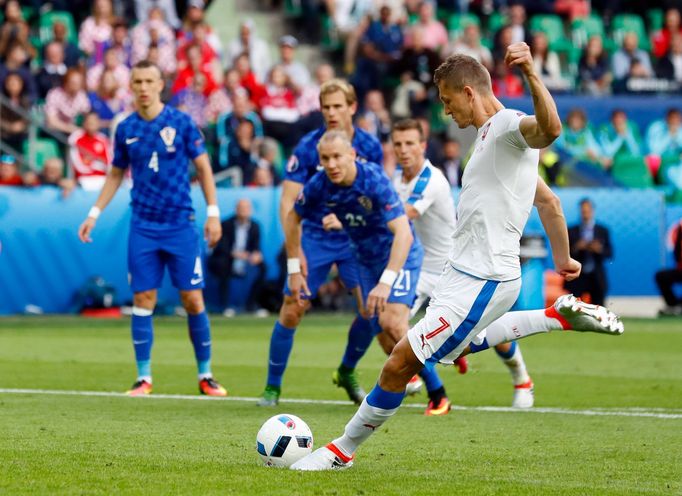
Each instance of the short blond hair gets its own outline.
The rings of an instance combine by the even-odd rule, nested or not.
[[[338,92],[342,92],[345,98],[346,102],[349,106],[357,102],[357,96],[354,87],[346,81],[338,78],[334,78],[322,84],[320,88],[320,94],[319,99],[321,104],[324,96],[330,94]]]
[[[492,93],[492,85],[490,75],[487,69],[473,57],[461,54],[456,54],[447,58],[437,69],[434,74],[434,82],[438,85],[442,82],[455,91],[461,91],[465,86],[469,86],[481,93]]]
[[[338,139],[342,141],[348,148],[352,149],[352,144],[351,140],[345,131],[338,129],[332,129],[325,132],[320,138],[318,142],[317,147],[318,151],[323,144],[329,143],[333,142]]]

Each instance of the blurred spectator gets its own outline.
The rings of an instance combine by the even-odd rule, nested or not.
[[[270,187],[274,185],[274,179],[273,175],[272,168],[259,166],[254,169],[253,175],[251,181],[246,185],[249,187]]]
[[[492,77],[492,87],[495,96],[499,98],[514,98],[523,96],[524,90],[523,81],[520,76],[516,75],[507,65],[502,57],[502,59],[496,59],[494,71]]]
[[[38,95],[36,82],[28,66],[28,55],[24,47],[20,43],[15,43],[8,48],[6,57],[3,64],[0,64],[0,84],[9,72],[17,73],[22,79],[29,97],[32,103],[36,100]]]
[[[653,155],[660,157],[668,155],[671,156],[679,156],[682,152],[682,114],[679,109],[672,108],[667,111],[665,119],[658,120],[651,123],[646,133],[646,141],[649,152]]]
[[[557,53],[549,49],[548,39],[545,33],[541,32],[537,32],[533,34],[531,46],[530,47],[536,72],[541,76],[542,80],[549,90],[557,91],[561,90],[564,91],[570,89],[571,85],[570,81],[562,77],[561,65]]]
[[[583,51],[579,64],[578,71],[579,87],[585,92],[592,95],[604,95],[611,93],[611,86],[612,76],[610,69],[609,58],[603,47],[603,43],[600,36],[595,35],[590,37]]]
[[[241,89],[245,91],[241,85],[239,73],[233,68],[229,68],[225,73],[222,79],[223,84],[214,91],[208,98],[206,113],[206,117],[209,123],[215,123],[220,115],[231,111],[233,107],[232,101],[237,90]]]
[[[657,58],[664,57],[669,51],[672,39],[674,35],[682,35],[682,28],[680,16],[680,11],[676,8],[670,8],[665,12],[664,23],[662,28],[654,33],[652,37],[652,49],[653,55]]]
[[[61,158],[55,157],[45,159],[42,169],[38,175],[32,171],[25,174],[23,178],[25,184],[33,186],[51,186],[60,188],[63,197],[67,197],[73,190],[76,186],[75,180],[64,177],[64,163]]]
[[[172,0],[135,0],[135,13],[138,21],[142,22],[150,18],[151,11],[157,9],[161,12],[163,19],[166,19],[168,23],[172,28],[176,29],[180,28],[181,23],[177,13],[175,2]]]
[[[672,232],[672,242],[675,267],[670,269],[666,269],[659,271],[654,275],[661,294],[665,301],[667,307],[660,311],[660,315],[671,315],[678,316],[682,315],[682,299],[677,297],[673,290],[673,285],[682,283],[682,219],[680,219]]]
[[[287,74],[282,66],[274,66],[270,72],[269,78],[263,95],[259,101],[259,105],[266,135],[274,138],[288,148],[292,148],[299,139],[297,124],[300,114],[296,104],[296,96],[290,87]]]
[[[592,201],[586,198],[580,201],[580,211],[581,223],[573,226],[568,229],[571,257],[578,261],[582,264],[581,274],[577,279],[565,283],[565,288],[580,298],[587,292],[590,297],[590,303],[598,305],[604,305],[608,287],[604,261],[613,257],[609,231],[606,227],[595,222],[594,207]]]
[[[271,66],[269,49],[266,42],[255,34],[254,23],[250,18],[241,23],[239,37],[230,42],[227,49],[227,64],[232,63],[240,54],[245,53],[248,55],[250,66],[259,81],[264,81],[268,71]]]
[[[64,48],[61,42],[51,41],[44,47],[44,60],[42,66],[36,76],[36,80],[40,98],[44,99],[50,89],[57,87],[61,84],[63,77],[67,70],[64,57]]]
[[[614,91],[627,91],[627,84],[630,79],[639,78],[650,78],[654,76],[650,58],[648,53],[638,48],[638,36],[633,31],[625,34],[623,41],[622,48],[617,51],[613,54],[612,61],[614,84]]]
[[[241,186],[247,184],[252,181],[254,171],[257,166],[257,157],[254,152],[255,133],[253,123],[245,118],[239,120],[233,136],[227,143],[225,156],[221,155],[218,162],[213,164],[214,168],[216,185]]]
[[[73,171],[76,179],[82,188],[89,191],[100,190],[104,183],[108,167],[112,159],[110,141],[105,135],[99,132],[101,126],[98,115],[90,111],[84,118],[82,129],[78,129],[69,136],[69,164]]]
[[[481,38],[479,26],[473,23],[469,23],[464,28],[461,37],[447,49],[445,55],[448,56],[454,54],[462,54],[467,55],[475,59],[486,67],[490,72],[494,67],[492,54],[488,48],[481,44]]]
[[[181,46],[187,42],[193,40],[193,34],[196,26],[200,24],[205,24],[206,31],[205,38],[218,55],[222,55],[222,50],[221,41],[219,37],[211,27],[205,23],[205,13],[204,9],[205,5],[204,0],[189,0],[187,9],[181,26],[177,34],[177,38],[178,46]]]
[[[29,58],[35,57],[36,52],[29,40],[30,29],[28,23],[24,20],[20,5],[17,0],[9,0],[5,5],[5,10],[4,21],[0,27],[0,59],[4,59],[7,55],[7,51],[12,45],[17,44],[23,46],[26,51]]]
[[[540,150],[539,163],[539,173],[548,184],[553,185],[558,185],[562,181],[561,174],[563,165],[558,153],[557,154],[551,146],[550,147],[544,148]]]
[[[195,45],[199,47],[201,55],[201,66],[206,71],[216,75],[220,74],[220,60],[217,52],[207,40],[207,35],[210,28],[206,23],[199,23],[194,26],[192,32],[192,38],[179,46],[176,56],[178,63],[178,67],[180,70],[188,65],[187,48]]]
[[[3,83],[2,92],[3,96],[9,100],[8,104],[4,103],[0,104],[0,136],[4,142],[20,153],[23,153],[23,146],[28,134],[29,121],[27,117],[31,109],[31,104],[23,80],[19,74],[11,72],[7,75]]]
[[[377,138],[380,142],[384,142],[388,140],[391,130],[391,118],[386,108],[383,94],[377,90],[373,90],[368,92],[365,98],[363,111],[359,116],[367,120],[367,125],[364,129]]]
[[[427,88],[433,87],[433,74],[440,64],[441,60],[437,52],[424,44],[424,29],[417,27],[412,30],[412,43],[410,47],[404,50],[402,55],[396,63],[396,68],[395,72],[399,75],[410,72],[415,80],[420,82]]]
[[[527,26],[527,18],[526,9],[522,2],[517,1],[508,7],[507,17],[508,19],[506,26],[511,29],[511,36],[510,43],[526,42],[529,46],[531,43],[531,33]]]
[[[65,24],[60,21],[55,21],[52,26],[53,36],[53,41],[60,42],[64,49],[64,62],[68,68],[74,67],[80,64],[80,51],[77,45],[70,41],[67,36],[67,30]]]
[[[236,278],[240,279],[240,286],[249,285],[242,289],[248,293],[245,306],[247,311],[255,311],[262,315],[262,310],[259,305],[260,293],[265,274],[265,267],[261,250],[260,226],[252,218],[252,205],[248,199],[241,199],[237,202],[235,215],[222,223],[223,236],[214,249],[208,261],[209,270],[218,277],[220,305],[228,305],[224,312],[224,316],[234,316],[237,310],[230,306],[232,299],[229,293],[231,279]]]
[[[409,71],[402,73],[400,77],[400,83],[396,89],[391,107],[391,114],[395,120],[411,117],[423,117],[425,109],[428,105],[428,94],[424,84],[415,80],[413,74]]]
[[[53,89],[48,92],[44,109],[47,128],[61,136],[65,142],[68,135],[77,130],[76,119],[90,110],[90,104],[87,94],[84,89],[84,83],[82,74],[77,69],[69,69],[64,76],[62,86]]]
[[[203,64],[200,45],[192,44],[187,48],[188,65],[183,69],[179,71],[172,88],[172,93],[177,94],[182,90],[191,86],[195,75],[202,74],[205,79],[204,92],[204,96],[208,97],[211,93],[217,89],[217,85],[213,77],[212,71],[207,69]]]
[[[391,9],[385,5],[381,7],[379,20],[373,21],[370,25],[361,42],[360,53],[354,78],[354,85],[359,98],[362,99],[368,90],[381,88],[394,63],[400,58],[403,46],[403,34],[399,25],[391,23]]]
[[[611,164],[603,160],[600,147],[595,138],[592,131],[587,124],[587,117],[585,113],[582,109],[574,109],[569,112],[563,131],[554,144],[558,152],[568,158],[580,161],[595,163],[602,165]]]
[[[513,28],[508,25],[501,27],[495,37],[492,53],[494,66],[496,66],[498,61],[503,61],[507,51],[507,47],[513,43]]]
[[[101,74],[99,85],[96,91],[87,93],[90,102],[91,110],[97,114],[100,120],[101,129],[107,129],[115,115],[126,110],[131,104],[130,94],[124,89],[120,87],[113,72],[107,70]]]
[[[257,167],[254,173],[250,186],[265,186],[272,185],[278,182],[277,174],[277,170],[281,170],[282,164],[280,149],[280,144],[272,138],[266,137],[256,139],[254,144],[257,154]],[[265,175],[260,171],[266,171]]]
[[[461,179],[463,172],[463,167],[460,144],[457,140],[451,139],[446,139],[443,145],[443,161],[435,166],[441,169],[447,179],[450,186],[453,187],[459,187],[461,184]]]
[[[16,160],[12,155],[4,154],[0,158],[0,186],[21,186],[24,184],[17,165]]]
[[[256,75],[252,70],[249,56],[245,53],[241,53],[234,61],[234,67],[237,71],[240,77],[240,83],[242,87],[246,89],[252,102],[258,107],[260,101],[264,94],[265,89]]]
[[[118,56],[116,48],[110,48],[104,51],[103,61],[88,69],[87,74],[86,85],[88,91],[94,91],[99,87],[101,76],[105,70],[113,74],[119,87],[124,89],[128,89],[130,77],[130,69],[121,62]]]
[[[427,118],[417,117],[416,119],[420,124],[422,128],[426,145],[425,156],[434,164],[439,164],[443,162],[443,154],[442,141],[432,134],[430,122]]]
[[[420,30],[422,38],[421,44],[424,48],[439,52],[447,46],[448,42],[448,35],[447,31],[441,22],[435,19],[435,10],[434,5],[431,1],[427,0],[421,3],[417,23],[408,30],[405,42],[406,47],[412,46],[413,40],[413,34],[415,30]]]
[[[89,60],[89,65],[97,64],[103,61],[105,44],[112,37],[112,27],[114,19],[111,0],[94,0],[92,14],[81,24],[78,38],[80,49],[85,53]]]
[[[196,73],[193,78],[190,86],[179,91],[173,98],[169,104],[176,107],[189,115],[198,127],[202,129],[206,128],[208,124],[208,99],[205,95],[206,77],[201,73]]]
[[[620,156],[642,156],[641,137],[636,125],[628,120],[625,111],[618,108],[612,112],[610,122],[602,126],[599,135],[599,144],[604,156],[604,161],[610,166],[614,159]]]
[[[659,78],[665,79],[679,83],[682,83],[682,35],[676,33],[672,35],[668,52],[661,58],[659,60],[657,64],[656,73]]]
[[[105,42],[104,50],[114,50],[119,61],[123,65],[128,68],[131,68],[133,64],[132,47],[132,42],[130,37],[127,23],[122,19],[116,19],[113,24],[112,38]]]
[[[289,78],[293,90],[298,95],[302,92],[303,88],[311,83],[311,79],[310,72],[304,64],[295,60],[295,52],[298,45],[298,40],[289,34],[280,38],[279,43],[280,62],[278,63],[284,70]]]
[[[263,137],[263,126],[260,118],[254,110],[245,90],[241,89],[235,93],[233,101],[233,110],[227,113],[220,115],[216,124],[216,132],[218,143],[218,156],[213,162],[223,169],[229,167],[228,149],[231,141],[235,138],[235,134],[241,120],[244,119],[249,120],[253,125],[255,137]]]
[[[299,127],[300,135],[302,135],[324,125],[324,121],[320,109],[320,103],[319,99],[320,93],[320,87],[323,83],[332,79],[335,77],[334,68],[329,64],[321,64],[315,71],[315,81],[303,87],[301,92],[297,99],[297,107],[301,115],[299,122]]]
[[[171,74],[175,72],[177,68],[175,35],[172,28],[164,19],[163,11],[159,8],[151,8],[149,11],[149,17],[133,28],[131,32],[132,46],[132,60],[133,64],[148,58],[148,52],[151,45],[155,46],[158,51],[158,61],[159,67],[165,75]]]

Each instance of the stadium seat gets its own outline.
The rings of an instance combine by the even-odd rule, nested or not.
[[[61,157],[58,144],[55,140],[48,138],[38,138],[33,143],[34,161],[33,165],[38,171],[42,170],[45,160],[50,158]],[[23,152],[25,157],[29,157],[29,143],[28,139],[25,143]]]
[[[612,36],[616,44],[620,46],[626,33],[633,32],[637,34],[639,41],[639,48],[646,51],[650,50],[651,45],[649,39],[643,20],[640,16],[632,14],[621,14],[614,16],[612,23]]]
[[[328,15],[324,14],[321,16],[322,34],[321,47],[326,50],[333,51],[340,49],[342,44],[335,29],[332,18]]]
[[[460,37],[465,27],[470,24],[474,24],[480,27],[480,19],[474,14],[454,14],[449,17],[448,22],[448,30],[450,39],[454,40]]]
[[[284,0],[284,15],[287,17],[297,17],[301,16],[302,12],[301,0]]]
[[[605,32],[604,25],[601,17],[593,14],[587,17],[574,19],[571,25],[571,38],[574,46],[581,48],[585,46],[590,37],[596,35],[604,38]]]
[[[661,29],[663,27],[664,19],[664,13],[662,9],[652,9],[648,10],[646,15],[649,27],[649,32],[654,32]]]
[[[615,181],[622,186],[634,188],[645,188],[653,186],[653,181],[643,157],[627,155],[615,158],[612,168],[612,174]]]
[[[558,52],[566,52],[572,47],[571,43],[565,36],[563,23],[559,15],[547,14],[545,15],[536,15],[531,18],[530,23],[530,30],[543,32],[547,37],[548,42],[551,49]]]
[[[39,35],[41,44],[43,45],[52,40],[53,36],[52,26],[56,22],[60,22],[64,24],[67,32],[66,34],[68,41],[78,45],[78,32],[75,26],[75,23],[71,13],[64,11],[52,11],[45,14],[41,15],[39,23]]]
[[[507,16],[497,11],[495,11],[489,16],[487,23],[487,30],[490,37],[493,38],[500,28],[504,26],[507,22]]]

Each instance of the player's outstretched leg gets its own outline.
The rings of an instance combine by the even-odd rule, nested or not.
[[[416,357],[407,339],[403,338],[396,346],[384,366],[377,384],[362,402],[357,412],[347,424],[343,435],[330,443],[298,461],[291,466],[293,470],[316,471],[348,468],[352,465],[354,454],[360,444],[369,438],[372,433],[396,413],[405,395],[404,391],[407,383],[414,374],[421,370],[423,365]]]
[[[131,396],[140,396],[152,393],[151,360],[151,351],[153,343],[153,325],[152,318],[153,310],[134,306],[132,311],[131,326],[131,332],[135,355],[137,370],[137,379],[127,394]]]
[[[359,405],[365,397],[366,393],[360,385],[357,378],[356,369],[357,364],[364,355],[371,344],[374,336],[373,328],[370,321],[364,318],[358,314],[351,325],[348,335],[348,339],[345,352],[340,365],[337,370],[333,373],[332,378],[333,383],[345,390],[352,401]]]
[[[531,408],[534,403],[534,385],[527,371],[520,346],[515,342],[500,344],[495,347],[495,351],[502,361],[507,367],[511,375],[514,391],[512,407],[519,408]]]
[[[278,405],[283,377],[293,345],[295,332],[306,309],[299,306],[291,296],[285,296],[279,317],[274,326],[270,342],[267,380],[265,389],[256,405],[266,407],[273,407]]]

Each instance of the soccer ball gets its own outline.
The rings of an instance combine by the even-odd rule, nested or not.
[[[283,467],[288,467],[311,452],[313,445],[313,436],[311,430],[303,420],[296,416],[288,414],[279,414],[268,419],[262,426],[257,435],[257,450],[264,464],[268,466]]]

